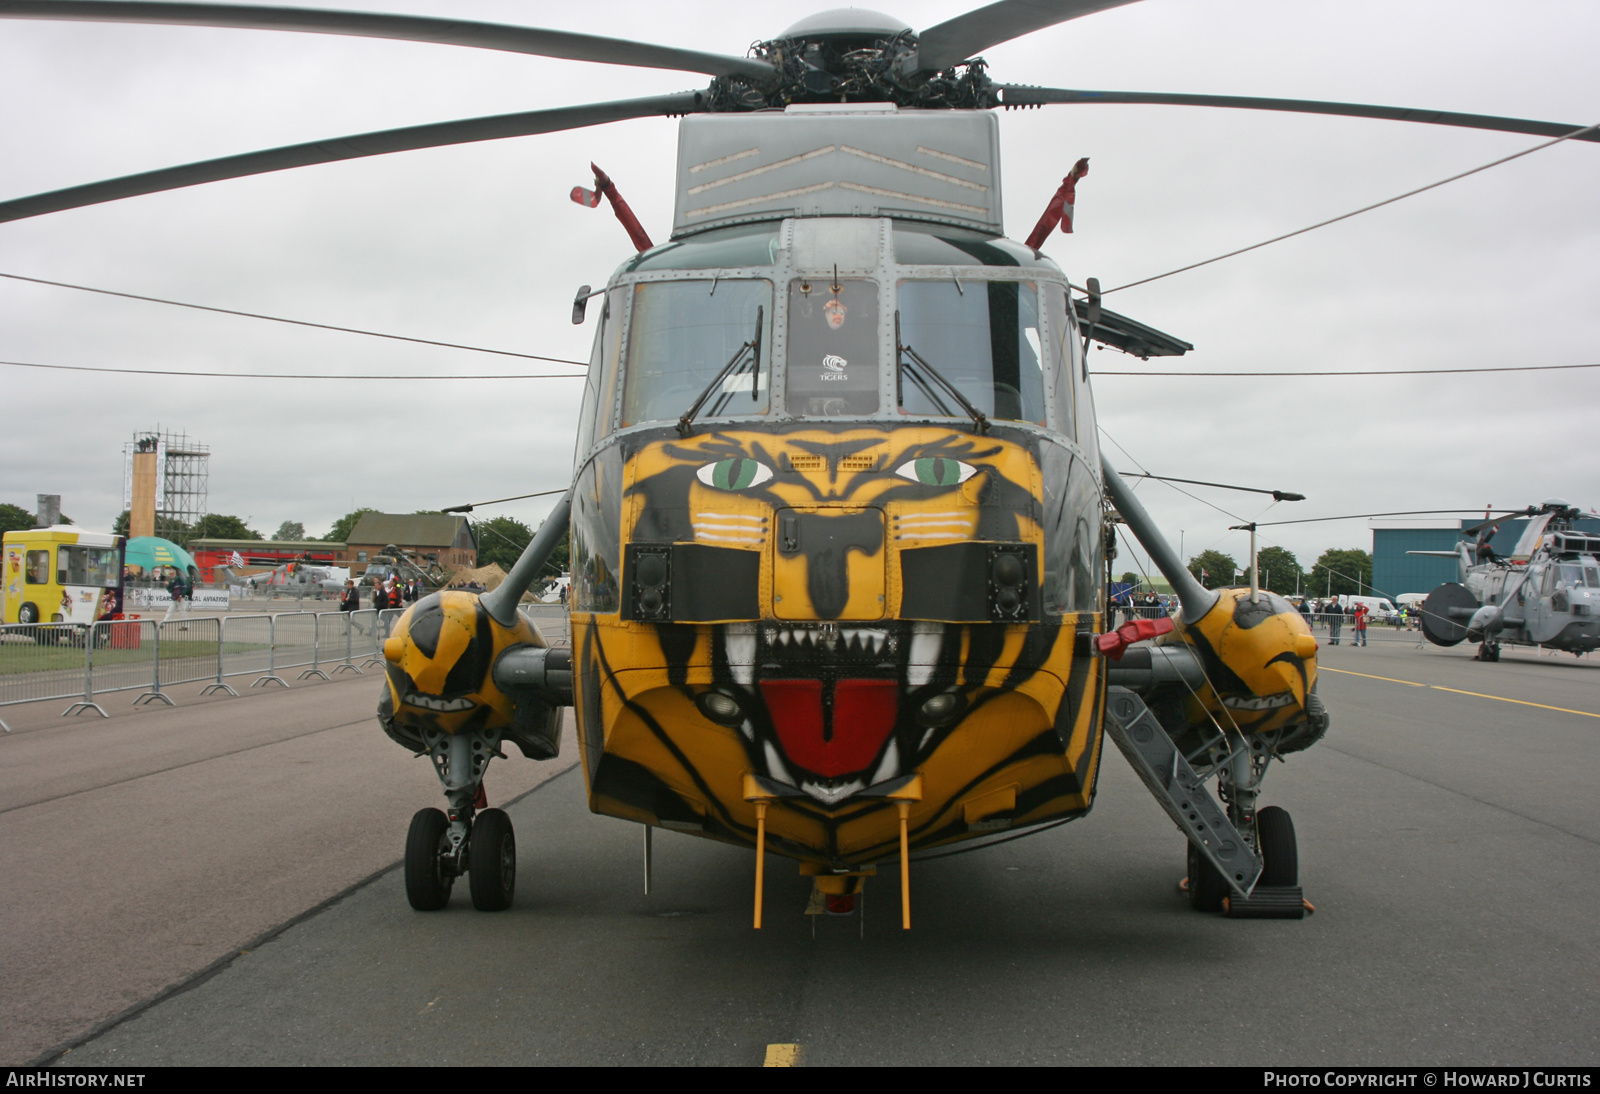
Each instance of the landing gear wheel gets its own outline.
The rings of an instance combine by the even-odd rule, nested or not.
[[[436,808],[425,808],[414,814],[407,837],[405,856],[405,884],[408,901],[416,911],[440,911],[448,902],[454,880],[444,872],[442,855],[449,845],[449,823],[444,813]]]
[[[1498,662],[1500,658],[1500,649],[1498,641],[1494,643],[1486,642],[1481,644],[1475,659],[1486,662]]]
[[[1194,910],[1204,912],[1218,912],[1222,910],[1222,901],[1230,891],[1227,882],[1211,863],[1190,844],[1187,848],[1188,887],[1187,892],[1191,906]]]
[[[1293,887],[1298,885],[1298,860],[1296,835],[1291,816],[1282,807],[1271,806],[1260,809],[1257,815],[1257,826],[1259,845],[1263,860],[1263,870],[1257,885],[1267,887]]]
[[[507,909],[512,902],[516,869],[516,854],[514,833],[511,819],[503,810],[488,809],[479,813],[474,821],[469,852],[469,879],[473,906],[480,911],[497,911]]]

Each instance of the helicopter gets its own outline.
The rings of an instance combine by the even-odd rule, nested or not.
[[[570,486],[500,588],[481,596],[444,590],[413,605],[389,636],[379,722],[391,739],[432,760],[449,808],[419,810],[406,839],[406,891],[413,908],[441,909],[461,876],[482,911],[510,906],[517,868],[510,817],[485,805],[482,773],[506,742],[534,760],[558,754],[561,710],[574,707],[591,810],[646,826],[667,828],[754,849],[756,926],[767,851],[795,860],[825,910],[846,912],[881,862],[899,862],[904,925],[909,926],[911,853],[1080,818],[1090,811],[1107,738],[1120,749],[1187,840],[1190,903],[1240,916],[1302,916],[1294,829],[1286,810],[1257,806],[1268,761],[1313,745],[1330,726],[1316,689],[1316,641],[1289,603],[1261,589],[1202,589],[1098,446],[1086,348],[1137,332],[1149,352],[1179,353],[1180,341],[1112,314],[1033,246],[1007,239],[999,213],[999,148],[992,108],[1099,102],[1221,106],[1414,121],[1560,136],[1579,126],[1340,103],[1022,87],[993,81],[977,54],[1010,38],[1114,6],[1120,0],[1002,1],[918,32],[896,18],[860,10],[822,12],[733,57],[578,34],[415,17],[229,5],[3,0],[0,17],[153,22],[366,35],[700,72],[713,78],[705,90],[418,127],[214,160],[0,203],[0,221],[317,162],[656,116],[680,116],[674,228],[665,245],[643,239],[602,289]],[[1104,597],[1112,508],[1178,593],[1179,614],[1107,630]],[[572,537],[571,650],[551,648],[515,607],[562,536]]]
[[[1467,640],[1479,642],[1476,660],[1499,661],[1502,643],[1540,647],[1582,655],[1600,647],[1600,536],[1576,530],[1571,525],[1582,516],[1578,508],[1557,497],[1521,511],[1501,516],[1463,530],[1473,541],[1462,540],[1455,551],[1411,551],[1407,554],[1456,558],[1460,580],[1439,585],[1429,594],[1422,607],[1422,630],[1428,641],[1446,648]],[[1489,543],[1501,521],[1518,516],[1530,517],[1509,557],[1498,556]]]

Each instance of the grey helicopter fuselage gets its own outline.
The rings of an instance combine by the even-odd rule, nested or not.
[[[1502,558],[1462,541],[1456,549],[1460,581],[1437,587],[1424,605],[1424,634],[1435,644],[1450,646],[1465,640],[1483,643],[1482,658],[1495,659],[1499,644],[1528,645],[1581,654],[1600,648],[1600,536],[1571,530],[1563,511],[1539,513],[1525,528],[1510,558]]]

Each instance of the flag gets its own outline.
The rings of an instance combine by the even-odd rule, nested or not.
[[[1209,579],[1209,573],[1203,567],[1200,573],[1202,580]]]
[[[230,559],[230,565],[235,568],[241,568],[245,565],[245,561],[237,550],[232,552]]]
[[[1064,234],[1071,234],[1073,230],[1076,182],[1088,173],[1088,157],[1080,159],[1065,178],[1053,197],[1026,242],[1029,247],[1036,250],[1041,247],[1050,234],[1058,225]]]

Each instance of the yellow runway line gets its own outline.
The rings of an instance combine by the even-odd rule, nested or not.
[[[1435,685],[1428,685],[1434,689],[1466,695],[1531,706],[1549,710],[1591,717],[1600,718],[1600,714],[1557,707],[1543,704],[1467,691]]]
[[[776,1043],[767,1045],[764,1067],[793,1067],[802,1066],[801,1049],[800,1044],[787,1044]]]
[[[1474,692],[1442,686],[1404,680],[1319,666],[1319,671],[1338,673],[1426,688],[1510,703],[1600,719],[1600,714],[1510,698]]]
[[[1428,687],[1432,685],[1369,674],[1331,668],[1327,666],[1318,664],[1318,672],[1331,672],[1357,676],[1374,679],[1405,684],[1417,687]]]

